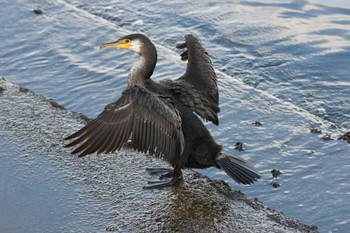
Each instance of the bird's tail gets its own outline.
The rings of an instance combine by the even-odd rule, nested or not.
[[[240,158],[233,156],[224,154],[222,151],[219,156],[215,159],[220,168],[226,172],[230,177],[238,183],[241,184],[251,184],[258,180],[261,176],[260,175],[252,165]]]

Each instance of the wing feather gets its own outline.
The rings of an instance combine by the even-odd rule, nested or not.
[[[98,154],[102,153],[103,151],[107,151],[108,146],[111,145],[115,136],[114,132],[118,132],[119,130],[118,125],[113,125],[111,130],[108,130],[108,135],[106,135],[104,140],[101,146],[98,148],[97,153]],[[125,129],[124,127],[120,127],[120,135],[118,136],[122,135]]]
[[[78,146],[72,153],[82,157],[88,154],[95,153],[108,153],[120,149],[131,137],[132,148],[138,151],[151,154],[163,158],[171,163],[177,161],[183,150],[184,144],[184,138],[181,127],[181,117],[170,97],[162,97],[160,98],[143,87],[133,86],[125,90],[120,98],[115,102],[106,106],[104,110],[98,117],[76,132],[66,138],[66,140],[74,140],[65,147]]]
[[[217,82],[217,76],[213,67],[213,65],[206,51],[203,47],[198,39],[193,35],[190,34],[185,36],[185,42],[177,46],[177,48],[186,48],[187,50],[181,54],[182,60],[188,60],[185,73],[176,81],[180,88],[174,95],[178,96],[181,102],[187,105],[193,111],[207,120],[212,122],[217,125],[219,124],[217,113],[220,111],[219,104],[219,98]]]

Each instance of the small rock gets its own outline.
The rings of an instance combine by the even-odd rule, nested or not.
[[[277,188],[281,186],[281,184],[276,181],[273,181],[270,183],[273,188]]]
[[[310,131],[312,133],[320,134],[323,132],[319,129],[315,128],[311,128]]]
[[[253,123],[254,125],[259,127],[263,125],[260,121],[254,121]]]
[[[21,87],[19,87],[19,91],[25,93],[29,92],[31,91],[27,88]]]
[[[43,10],[41,8],[37,7],[36,8],[32,10],[36,15],[42,15],[43,14]]]
[[[330,134],[326,134],[321,137],[321,138],[325,140],[332,140],[331,135]]]
[[[239,151],[243,151],[244,150],[243,147],[243,142],[237,142],[235,145],[235,149]]]
[[[276,169],[272,169],[271,172],[272,176],[275,178],[276,178],[282,174],[282,172],[281,171]]]
[[[350,143],[350,131],[346,133],[338,138],[339,139],[341,139],[349,143]]]

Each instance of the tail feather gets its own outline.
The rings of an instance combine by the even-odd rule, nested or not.
[[[242,159],[232,156],[226,155],[222,152],[217,159],[216,160],[216,161],[220,168],[226,172],[230,177],[238,183],[241,184],[251,184],[258,180],[261,177],[254,167],[247,162]]]

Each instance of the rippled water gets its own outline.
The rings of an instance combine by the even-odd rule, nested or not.
[[[184,39],[183,35],[190,32],[199,36],[211,56],[220,78],[221,109],[219,129],[208,125],[218,142],[224,145],[226,151],[249,159],[261,172],[263,177],[259,183],[250,187],[237,186],[221,173],[214,169],[206,170],[206,174],[214,178],[227,180],[233,188],[240,189],[252,197],[257,197],[267,204],[307,223],[317,225],[322,232],[334,231],[345,232],[350,226],[350,169],[349,144],[336,140],[327,141],[320,139],[322,135],[310,133],[309,128],[318,128],[335,138],[350,129],[350,81],[348,75],[350,71],[350,3],[346,1],[193,1],[111,1],[80,1],[76,0],[58,1],[38,0],[29,2],[21,0],[0,2],[1,23],[0,36],[0,74],[14,82],[54,99],[71,110],[82,112],[91,117],[96,116],[106,104],[116,99],[126,86],[126,75],[138,55],[122,50],[99,50],[99,44],[114,40],[123,35],[133,32],[144,32],[154,41],[159,51],[159,58],[154,79],[177,77],[184,73],[184,63],[180,61],[174,45]],[[273,168],[281,170],[283,174],[277,180],[282,186],[274,190],[270,184],[272,180],[270,172]],[[236,141],[244,141],[245,151],[241,152],[233,150]],[[39,5],[44,10],[43,15],[35,15],[31,10]],[[263,126],[255,127],[253,121],[261,121]]]

